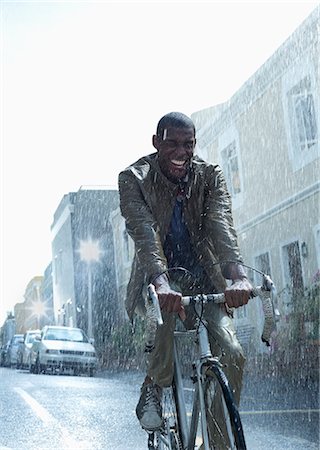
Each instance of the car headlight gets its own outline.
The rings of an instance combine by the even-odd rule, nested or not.
[[[58,350],[47,349],[46,352],[48,354],[55,354],[57,355],[61,352]]]
[[[95,357],[96,356],[95,352],[85,352],[85,356],[91,357]]]

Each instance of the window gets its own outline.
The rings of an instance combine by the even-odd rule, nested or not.
[[[230,194],[234,197],[241,192],[240,179],[239,167],[237,154],[236,149],[236,142],[232,141],[227,147],[222,150],[222,156],[225,176]]]
[[[265,252],[255,257],[254,264],[255,268],[268,275],[271,276],[271,272],[270,261],[269,252]],[[258,272],[254,272],[254,280],[256,285],[261,284],[261,276]]]
[[[264,274],[269,275],[272,279],[271,274],[271,270],[270,257],[269,252],[264,252],[254,257],[254,268],[260,271]],[[263,283],[263,279],[262,275],[258,272],[257,271],[253,271],[253,282],[255,286],[259,286]],[[260,301],[255,303],[258,313],[259,321],[261,321],[264,316],[263,307],[262,309],[262,304]],[[263,326],[261,322],[259,324]]]
[[[240,154],[239,137],[236,127],[233,125],[226,129],[219,138],[218,148],[219,147],[220,162],[227,184],[229,192],[232,197],[233,209],[235,209],[242,205],[243,195],[242,171]]]
[[[312,49],[303,56],[298,58],[295,64],[289,67],[282,77],[282,98],[285,128],[287,134],[288,150],[293,170],[296,171],[315,160],[318,156],[319,148],[319,106],[316,76],[316,70],[313,61]]]
[[[300,151],[304,151],[309,149],[317,143],[318,135],[313,94],[311,88],[311,79],[309,75],[303,79],[289,91],[287,95],[290,114],[290,120],[291,134],[295,140],[296,144]]]
[[[314,228],[314,235],[316,251],[316,254],[318,266],[318,270],[320,270],[320,225],[316,225]]]

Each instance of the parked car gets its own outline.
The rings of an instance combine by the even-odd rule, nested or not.
[[[19,346],[17,353],[17,368],[19,369],[23,369],[28,368],[29,370],[30,364],[30,355],[32,344],[36,335],[40,335],[41,331],[39,330],[28,330],[24,335],[23,344]]]
[[[17,354],[19,346],[23,343],[23,334],[15,334],[11,339],[9,342],[9,345],[6,352],[5,361],[5,365],[9,367],[16,366],[17,362]]]
[[[49,369],[52,371],[62,371],[66,369],[72,369],[75,375],[85,373],[92,377],[95,373],[97,368],[97,361],[95,349],[82,329],[62,326],[45,326],[42,330],[40,335],[36,335],[31,348],[29,369],[31,373],[45,373]]]
[[[0,352],[0,366],[6,366],[7,362],[6,357],[7,352],[10,342],[9,340],[6,344],[1,347]]]

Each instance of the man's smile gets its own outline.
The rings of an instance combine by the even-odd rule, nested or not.
[[[177,166],[179,167],[183,167],[185,164],[187,160],[171,160],[171,162],[172,164]]]

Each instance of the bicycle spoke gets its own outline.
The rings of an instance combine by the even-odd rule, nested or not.
[[[169,388],[164,388],[163,390],[162,405],[164,422],[163,429],[156,433],[157,443],[157,449],[162,450],[183,450],[179,434],[176,409],[174,395],[171,387]]]

